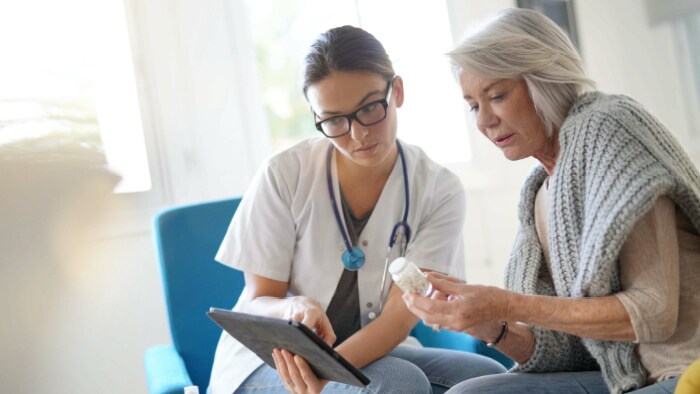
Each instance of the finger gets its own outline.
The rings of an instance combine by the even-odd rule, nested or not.
[[[463,280],[459,278],[454,277],[438,272],[434,271],[426,272],[426,276],[435,278],[449,281],[455,283],[460,283],[464,284],[467,283]]]
[[[454,312],[457,305],[454,301],[440,300],[433,300],[429,298],[407,293],[403,296],[409,310],[415,315],[430,325],[437,323],[444,327],[450,326],[448,323],[453,315],[457,315]]]
[[[441,291],[435,289],[429,298],[433,299],[434,300],[443,300],[443,301],[448,299],[449,295]]]
[[[273,351],[273,356],[277,370],[279,374],[283,381],[289,380],[289,375],[285,360],[284,359],[280,350],[275,348]]]
[[[422,323],[427,327],[432,328],[433,331],[448,330],[460,332],[462,330],[459,326],[457,321],[451,316],[445,316],[427,315],[421,319]]]
[[[321,337],[328,345],[332,347],[335,342],[336,342],[337,338],[336,334],[335,334],[329,319],[325,313],[323,315],[323,326],[321,330]]]
[[[311,329],[318,334],[321,329],[319,322],[320,322],[321,318],[319,311],[315,309],[307,309],[304,314],[302,320],[301,318],[301,323]]]
[[[292,381],[290,378],[286,364],[286,362],[283,357],[279,349],[275,348],[273,351],[273,358],[275,362],[275,365],[281,380],[285,386],[288,390],[292,391],[291,383]]]
[[[278,372],[280,368],[278,364],[279,364],[278,361],[277,357],[275,353],[275,349],[274,348],[272,353],[271,353],[275,367],[275,368]]]
[[[441,325],[442,324],[432,322],[427,320],[423,320],[422,323],[427,327],[432,328],[433,331],[438,332],[443,328],[446,328]]]
[[[414,293],[404,293],[402,296],[403,300],[410,312],[417,316],[418,318],[423,319],[425,318],[427,314],[425,310],[417,306],[416,305],[416,299],[420,297],[420,296]]]
[[[309,309],[301,322],[308,327],[330,346],[334,344],[337,338],[334,332],[330,321],[324,312],[316,309]]]
[[[415,311],[419,311],[422,313],[436,314],[445,313],[449,313],[452,309],[452,305],[446,299],[436,300],[418,295],[413,293],[405,293],[402,297],[410,310]]]
[[[297,355],[293,357],[296,364],[299,369],[301,375],[307,386],[314,392],[320,392],[327,381],[319,380],[318,378],[311,369],[307,362],[301,357]]]
[[[306,392],[307,386],[294,360],[294,355],[286,349],[281,352],[286,362],[288,372],[290,377],[293,384],[294,391],[299,392]]]
[[[466,284],[459,282],[455,282],[451,280],[447,279],[443,279],[433,276],[427,276],[428,279],[432,285],[433,289],[448,294],[458,294],[463,288]]]
[[[293,314],[291,319],[295,321],[303,321],[305,318],[305,312],[301,311],[303,312],[297,312]]]

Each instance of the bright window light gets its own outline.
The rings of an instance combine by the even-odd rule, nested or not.
[[[406,94],[404,105],[399,111],[399,137],[424,149],[432,158],[441,163],[463,162],[470,159],[470,151],[465,112],[458,85],[453,77],[445,54],[452,45],[446,2],[424,0],[400,3],[401,16],[397,17],[397,2],[390,0],[339,0],[331,2],[320,0],[300,0],[292,2],[280,2],[272,0],[250,0],[246,2],[250,11],[252,32],[255,42],[263,98],[272,134],[272,144],[275,149],[282,149],[301,139],[317,134],[308,107],[300,91],[298,81],[302,59],[309,45],[317,35],[330,28],[347,24],[362,27],[377,37],[387,49],[397,71],[404,79]]]
[[[111,0],[102,2],[95,10],[96,27],[100,34],[94,44],[93,70],[95,99],[101,135],[107,161],[111,169],[122,175],[122,182],[116,187],[115,192],[133,192],[151,190],[151,182],[133,65],[123,1]]]
[[[104,154],[107,165],[123,177],[115,192],[133,192],[150,190],[151,182],[146,153],[123,2],[118,0],[95,2],[88,0],[69,0],[58,2],[47,0],[29,0],[17,2],[0,2],[0,47],[4,49],[0,73],[0,145],[30,138],[43,137],[47,140],[75,141]]]
[[[399,134],[402,138],[423,148],[429,156],[441,163],[455,163],[469,160],[470,152],[467,125],[462,94],[450,68],[446,53],[452,48],[453,44],[450,28],[446,2],[442,1],[417,1],[400,3],[401,17],[391,19],[391,23],[387,23],[387,16],[396,14],[397,2],[390,0],[360,0],[359,7],[362,27],[374,34],[384,45],[394,64],[394,68],[404,77],[405,101],[399,113]]]

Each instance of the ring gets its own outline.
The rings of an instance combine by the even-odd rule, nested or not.
[[[439,324],[436,323],[432,325],[432,330],[436,332],[439,332],[440,330],[441,329]]]
[[[288,380],[287,383],[288,386],[293,387],[295,386],[294,382],[292,380]]]

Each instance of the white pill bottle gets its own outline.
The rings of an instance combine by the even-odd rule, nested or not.
[[[429,296],[432,292],[432,286],[417,266],[412,262],[403,257],[399,257],[392,262],[388,268],[393,280],[402,291],[417,293],[423,296]]]

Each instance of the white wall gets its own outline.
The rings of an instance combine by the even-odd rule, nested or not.
[[[576,12],[581,33],[580,40],[585,64],[590,77],[597,82],[600,90],[628,95],[636,99],[649,108],[680,139],[685,140],[690,133],[686,106],[683,99],[684,84],[690,84],[679,71],[680,60],[671,23],[663,23],[650,26],[646,3],[635,0],[618,0],[616,1],[576,1]]]

